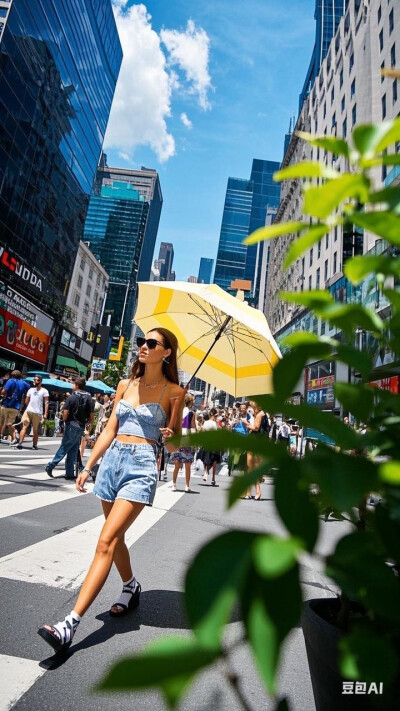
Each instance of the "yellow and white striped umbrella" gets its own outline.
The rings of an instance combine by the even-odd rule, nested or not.
[[[272,370],[282,355],[271,333],[266,319],[263,313],[224,291],[216,285],[194,284],[183,282],[140,282],[139,287],[139,299],[134,321],[145,333],[157,327],[169,329],[176,335],[179,345],[178,363],[180,368],[189,373],[196,373],[198,377],[236,397],[270,393],[272,389]]]

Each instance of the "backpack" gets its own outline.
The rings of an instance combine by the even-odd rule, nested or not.
[[[258,431],[260,434],[264,434],[268,436],[269,436],[270,428],[270,424],[268,415],[265,412],[261,419],[260,427]]]
[[[74,414],[73,412],[73,419],[81,425],[84,426],[87,422],[92,411],[92,399],[89,393],[85,392],[74,392],[78,399],[78,408]]]

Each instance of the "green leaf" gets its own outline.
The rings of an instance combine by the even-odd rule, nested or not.
[[[392,304],[394,308],[394,310],[400,312],[400,291],[398,291],[394,289],[384,288],[383,292],[388,299]]]
[[[350,157],[350,152],[348,144],[344,139],[328,136],[317,136],[304,132],[296,132],[297,136],[314,146],[321,148],[337,155],[342,155],[348,158]]]
[[[264,578],[271,578],[278,577],[289,570],[297,564],[297,559],[300,553],[304,551],[304,546],[301,540],[293,537],[289,538],[282,538],[270,535],[266,535],[257,538],[253,545],[253,556],[254,564],[258,574]]]
[[[324,290],[311,290],[313,291],[301,292],[289,292],[281,291],[279,295],[281,299],[291,303],[295,303],[314,311],[316,308],[320,308],[326,305],[334,305],[336,303],[329,292]]]
[[[375,255],[367,255],[363,256],[357,256],[352,258],[347,261],[344,267],[344,275],[354,284],[358,284],[370,274],[380,273],[386,276],[400,276],[400,259],[385,255],[373,256]]]
[[[348,511],[358,506],[365,496],[378,489],[378,477],[377,468],[375,464],[361,456],[348,455],[342,452],[335,452],[320,444],[304,461],[304,467],[307,471],[310,482],[318,484],[325,499],[330,502],[332,508],[341,512]]]
[[[197,638],[205,647],[218,648],[223,631],[224,625],[228,622],[234,603],[240,595],[251,563],[252,545],[258,534],[243,531],[230,531],[217,537],[205,545],[197,554],[187,570],[185,585],[185,596],[188,618]]]
[[[381,211],[379,212],[357,213],[351,213],[351,219],[354,224],[368,230],[394,244],[400,245],[400,216],[396,215],[389,211]]]
[[[338,345],[336,351],[335,359],[337,359],[353,368],[360,373],[364,381],[369,378],[373,365],[372,360],[368,354],[352,346],[344,345]]]
[[[388,187],[381,190],[371,193],[370,193],[369,197],[368,202],[373,204],[380,203],[385,204],[389,208],[394,211],[398,210],[400,207],[400,192],[398,187]]]
[[[376,506],[375,513],[375,520],[376,530],[381,540],[387,551],[387,557],[392,559],[400,565],[400,521],[393,509],[386,501],[382,501]]]
[[[389,134],[395,123],[394,121],[389,121],[376,124],[363,124],[359,125],[353,130],[352,137],[354,145],[359,152],[361,156],[367,157],[371,157],[376,155],[383,150],[382,145],[385,147],[394,142],[389,138],[390,142],[385,144],[385,139],[387,140]],[[398,138],[393,140],[400,140],[400,133]]]
[[[376,633],[369,625],[363,629],[357,629],[339,640],[339,648],[341,652],[340,663],[340,669],[342,676],[346,679],[362,680],[368,683],[383,682],[384,688],[394,680],[398,668],[399,660],[398,652],[391,641]]]
[[[381,481],[387,484],[398,486],[400,486],[400,462],[396,461],[388,461],[380,465],[379,470],[379,474]]]
[[[392,570],[387,566],[384,557],[379,555],[377,548],[378,543],[376,537],[371,533],[363,532],[353,533],[342,538],[338,543],[334,554],[327,559],[326,574],[334,579],[341,587],[348,597],[352,598],[367,608],[393,624],[400,622],[400,586]]]
[[[277,182],[289,179],[314,178],[337,178],[340,174],[330,166],[326,166],[324,162],[305,161],[293,164],[288,167],[274,173],[273,179]]]
[[[164,637],[155,641],[141,652],[118,662],[108,672],[96,689],[102,691],[124,691],[158,687],[163,691],[170,707],[175,708],[197,671],[214,662],[222,652],[216,647],[212,649],[205,649],[195,638],[177,637]]]
[[[388,130],[386,132],[381,138],[378,143],[376,147],[376,153],[384,151],[388,147],[397,143],[400,139],[400,119],[398,118],[393,121],[388,121],[384,123]]]
[[[284,354],[281,360],[278,362],[273,371],[273,385],[275,397],[283,403],[294,391],[303,371],[305,365],[311,357],[321,360],[329,357],[331,350],[325,343],[317,343],[304,346],[299,346],[294,350]]]
[[[288,457],[286,465],[281,467],[275,478],[275,502],[279,515],[290,534],[303,542],[308,551],[313,551],[318,535],[319,525],[317,511],[311,500],[308,485],[302,477],[303,466],[301,462]]]
[[[243,244],[250,245],[279,236],[288,234],[297,233],[303,230],[307,227],[307,223],[301,222],[288,222],[286,223],[278,223],[263,227],[256,230],[245,239],[243,240]]]
[[[337,382],[334,387],[335,394],[346,410],[352,413],[359,421],[363,422],[367,421],[373,409],[374,405],[375,389],[361,384],[354,384]]]
[[[356,199],[363,203],[367,201],[369,186],[369,181],[365,176],[358,174],[342,174],[340,178],[328,181],[319,187],[304,187],[304,212],[307,214],[322,220],[326,219],[341,203],[350,199]]]
[[[270,579],[261,578],[252,568],[246,581],[246,587],[241,601],[247,637],[254,656],[257,667],[263,681],[270,694],[275,695],[276,691],[276,677],[282,643],[292,628],[298,624],[301,611],[301,594],[298,565],[279,577]]]
[[[331,230],[332,227],[324,224],[319,224],[312,227],[306,232],[292,242],[289,248],[283,265],[286,270],[293,262],[297,260],[300,255]]]
[[[375,332],[382,332],[384,329],[384,324],[382,320],[372,309],[368,309],[358,304],[344,304],[336,303],[333,305],[323,306],[319,308],[313,308],[314,313],[318,316],[327,320],[333,325],[347,333],[351,334],[358,328],[368,331]]]
[[[297,331],[299,332],[294,332],[285,337],[282,342],[286,346],[293,347],[312,345],[319,343],[324,342],[329,346],[335,346],[337,342],[333,341],[333,339],[329,339],[323,340],[323,338],[313,333],[304,331]]]
[[[171,441],[176,441],[179,446],[202,446],[210,451],[225,451],[223,450],[240,451],[247,450],[266,459],[270,458],[275,459],[276,455],[274,443],[267,437],[245,437],[242,435],[234,432],[218,430],[189,435],[182,437],[171,438]]]
[[[300,421],[303,427],[308,427],[319,431],[324,434],[345,449],[356,449],[361,448],[363,443],[362,436],[357,433],[346,425],[339,419],[330,413],[322,412],[317,408],[308,404],[292,405],[285,404],[284,412],[287,416]]]

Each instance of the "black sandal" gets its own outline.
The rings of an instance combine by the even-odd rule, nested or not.
[[[124,586],[121,596],[124,594],[130,594],[130,599],[128,604],[119,601],[115,603],[109,611],[109,615],[112,617],[122,617],[128,614],[132,610],[138,607],[140,601],[141,585],[136,580],[136,585],[133,591],[129,586]],[[118,607],[122,609],[118,612],[113,611],[113,607]]]
[[[58,653],[67,651],[71,644],[79,622],[76,621],[71,623],[70,618],[53,626],[48,625],[49,629],[42,625],[38,630],[38,634]]]

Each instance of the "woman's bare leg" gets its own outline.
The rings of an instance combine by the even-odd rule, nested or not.
[[[118,541],[115,549],[113,561],[118,571],[122,581],[129,581],[132,577],[132,571],[129,551],[125,543],[124,537]],[[103,512],[106,519],[107,519],[114,505],[114,503],[102,501]]]
[[[102,588],[108,576],[118,543],[123,540],[126,531],[144,508],[145,504],[117,499],[109,512],[98,541],[94,558],[80,591],[74,610],[81,616],[83,615],[95,599]]]
[[[189,462],[185,462],[185,474],[186,486],[189,487],[190,487],[191,466],[191,463]]]
[[[176,484],[178,474],[181,464],[177,459],[175,462],[172,479],[173,480],[173,484]]]

